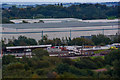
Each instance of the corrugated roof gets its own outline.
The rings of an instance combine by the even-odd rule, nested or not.
[[[10,47],[6,47],[6,49],[16,49],[29,48],[36,48],[47,47],[51,47],[53,45],[35,45],[33,46],[18,46]]]

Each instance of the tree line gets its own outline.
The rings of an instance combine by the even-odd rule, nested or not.
[[[11,8],[7,9],[2,9],[2,14],[3,18],[2,19],[3,23],[10,23],[10,21],[8,20],[13,19],[19,19],[23,18],[26,19],[41,18],[74,18],[85,19],[83,20],[88,19],[107,19],[105,18],[111,19],[118,18],[119,12],[118,13],[119,6],[113,6],[109,7],[105,5],[97,4],[81,4],[79,5],[73,5],[69,7],[64,7],[61,5],[55,5],[41,6],[39,5],[35,7],[19,8],[15,7],[17,6],[12,6]]]
[[[36,40],[32,38],[28,38],[24,36],[20,36],[16,39],[13,37],[12,39],[8,39],[8,41],[6,38],[2,39],[2,47],[5,48],[7,46],[23,46],[38,45],[46,45],[51,44],[53,46],[70,46],[74,45],[83,46],[95,46],[93,45],[99,46],[101,45],[102,46],[114,43],[120,43],[120,35],[117,34],[112,37],[112,38],[102,34],[97,34],[99,35],[92,35],[91,38],[79,37],[71,39],[70,37],[57,38],[49,39],[47,35],[43,35],[43,39],[41,39],[37,41]]]

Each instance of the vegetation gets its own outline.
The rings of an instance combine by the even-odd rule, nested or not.
[[[52,78],[120,78],[120,50],[111,50],[111,52],[103,58],[104,57],[93,57],[95,58],[85,57],[79,58],[75,60],[74,59],[72,60],[68,58],[52,57],[50,57],[47,51],[42,49],[36,49],[32,51],[33,55],[33,57],[32,58],[28,58],[24,55],[23,58],[14,58],[16,57],[11,55],[3,56],[2,61],[3,66],[2,69],[3,73],[2,71],[3,78]],[[118,18],[118,7],[116,6],[108,7],[104,5],[96,4],[87,4],[73,5],[69,7],[63,7],[61,3],[59,5],[52,6],[54,5],[42,6],[33,7],[21,8],[16,8],[14,5],[12,8],[8,9],[3,9],[3,23],[10,23],[9,19],[29,18],[71,18],[90,19],[103,19],[107,18],[109,19],[114,18]],[[108,37],[104,35],[100,34],[98,35],[93,35],[91,39],[84,38],[80,38],[80,37],[72,39],[68,38],[64,38],[60,39],[61,38],[48,39],[48,35],[43,36],[43,39],[39,40],[38,43],[35,39],[24,37],[26,36],[19,36],[18,39],[13,38],[8,40],[8,43],[6,43],[6,39],[5,39],[0,42],[4,43],[2,45],[4,49],[7,46],[24,46],[42,44],[51,44],[54,46],[76,45],[82,46],[83,45],[106,45],[110,43],[116,42],[120,42],[120,35],[116,35],[117,37],[112,40]],[[107,71],[97,72],[93,71],[100,68],[104,68],[108,70]],[[22,21],[25,23],[27,22]]]
[[[94,51],[95,54],[100,53],[104,51],[107,51],[105,50],[97,50],[99,51]]]
[[[112,17],[108,17],[107,19],[112,20],[112,19],[116,19],[116,17],[110,16]]]
[[[48,54],[47,51],[40,49],[36,49],[34,52],[34,54],[38,54],[40,55],[35,55],[31,58],[24,57],[19,59],[14,57],[14,56],[9,55],[7,56],[3,56],[3,78],[119,78],[120,76],[120,62],[119,60],[120,56],[116,56],[119,58],[115,58],[116,54],[119,54],[120,52],[120,50],[115,50],[109,53],[109,55],[107,55],[106,54],[105,59],[99,57],[93,58],[92,59],[88,57],[79,58],[78,60],[72,60],[68,58],[65,58],[51,57],[45,54]],[[101,68],[106,68],[107,70],[108,71],[98,72],[93,71],[96,69],[100,69]],[[112,64],[107,63],[109,62],[110,60]],[[111,56],[112,54],[113,56],[113,57]]]
[[[4,14],[2,14],[3,18],[2,18],[3,23],[10,23],[10,21],[8,20],[13,19],[19,19],[23,18],[26,19],[41,18],[72,18],[87,19],[104,19],[108,18],[109,19],[118,18],[119,14],[118,13],[118,6],[113,6],[109,7],[105,5],[95,4],[82,4],[78,5],[73,5],[69,7],[64,7],[61,5],[53,5],[43,6],[39,6],[39,5],[35,7],[19,8],[15,7],[17,6],[12,6],[12,8],[8,9],[3,9],[2,13]]]
[[[109,54],[105,57],[106,61],[108,64],[112,64],[113,61],[118,60],[119,62],[120,58],[120,50],[115,50],[111,52],[109,53],[111,54]]]
[[[2,77],[2,59],[0,57],[0,80]]]
[[[35,39],[24,37],[26,36],[19,36],[18,39],[15,39],[13,36],[13,39],[8,39],[8,42],[9,43],[5,44],[6,42],[6,38],[5,37],[2,41],[1,40],[2,44],[3,49],[5,46],[24,46],[33,45],[37,45],[37,41]]]
[[[22,23],[29,23],[27,21],[23,20]]]
[[[33,55],[33,57],[32,58],[28,58],[24,56],[20,59],[18,58],[14,58],[16,57],[11,55],[3,56],[2,60],[3,66],[3,77],[6,78],[66,78],[64,77],[71,78],[119,78],[119,74],[120,68],[119,69],[120,54],[120,50],[111,50],[111,52],[107,55],[104,57],[86,57],[70,60],[72,59],[66,58],[50,57],[47,51],[42,49],[36,49],[32,51]],[[56,46],[63,45],[61,46],[70,45],[92,45],[96,44],[97,45],[102,45],[100,44],[104,42],[102,40],[96,43],[94,40],[95,38],[96,40],[100,38],[106,40],[110,40],[109,44],[110,43],[115,42],[116,42],[116,39],[114,40],[113,41],[106,36],[101,34],[93,37],[91,38],[93,39],[80,38],[76,38],[72,39],[68,38],[64,39],[65,38],[59,39],[61,38],[48,39],[48,36],[46,35],[42,37],[44,38],[38,41],[38,43],[35,39],[24,37],[26,36],[19,36],[18,39],[12,38],[14,39],[9,39],[7,44],[5,44],[6,40],[5,42],[6,39],[2,40],[3,44],[2,43],[3,48],[7,46],[17,46],[24,45],[24,46],[28,45],[47,44],[51,44]],[[107,71],[99,72],[94,71],[101,68],[103,68],[107,69]],[[109,42],[107,42],[103,43],[106,44]],[[96,53],[98,53],[97,51]]]
[[[101,34],[97,35],[93,35],[92,37],[92,41],[96,44],[94,45],[101,45],[99,44],[104,45],[109,44],[111,41],[109,37],[108,39],[108,37]]]
[[[89,58],[94,59],[97,57],[98,57],[98,56],[92,56]],[[100,57],[100,58],[104,59],[104,56],[99,56]]]
[[[9,23],[13,24],[13,22],[9,21],[11,20],[5,17],[2,17],[2,23]]]
[[[76,45],[80,46],[85,45],[91,46],[89,45],[105,45],[113,43],[119,43],[120,41],[118,40],[120,36],[118,35],[117,35],[112,39],[104,35],[100,34],[98,35],[94,35],[90,37],[92,37],[91,39],[85,38],[79,38],[81,37],[74,38],[71,40],[72,39],[65,37],[67,38],[64,38],[60,39],[62,38],[57,38],[49,39],[47,35],[45,35],[44,34],[43,39],[39,40],[38,43],[35,39],[31,38],[28,38],[24,36],[19,36],[18,39],[15,39],[13,36],[13,39],[8,39],[8,44],[6,39],[5,37],[1,42],[2,42],[2,47],[5,48],[7,46],[22,46],[35,45],[39,44],[40,45],[44,45],[51,44],[53,46],[65,46],[69,45],[68,46],[72,45]],[[94,52],[97,53],[99,52]]]
[[[94,45],[93,41],[89,39],[83,38],[73,38],[70,42],[71,45],[81,45],[79,46],[84,45]]]
[[[42,58],[45,54],[45,56],[49,56],[48,52],[47,51],[40,48],[41,49],[36,49],[32,51],[33,55],[35,55],[37,57]]]

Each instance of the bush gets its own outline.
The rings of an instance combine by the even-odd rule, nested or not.
[[[113,69],[114,77],[119,78],[120,78],[120,60],[115,59],[117,60],[113,61]]]
[[[77,76],[73,74],[68,72],[64,72],[64,73],[60,75],[60,78],[77,78]]]
[[[106,54],[105,59],[106,63],[111,64],[112,66],[112,62],[115,60],[120,60],[120,50],[115,50],[111,51],[107,56]]]
[[[46,78],[55,78],[59,75],[55,72],[48,72],[46,76],[48,77]]]
[[[37,68],[47,68],[51,65],[49,65],[49,61],[38,61],[36,67]]]
[[[53,65],[59,65],[57,64],[62,63],[62,59],[57,57],[53,57],[45,56],[41,58],[43,59],[42,60],[46,61],[47,62],[52,66]]]
[[[93,74],[93,72],[87,69],[79,69],[73,66],[71,66],[69,70],[70,73],[80,76],[92,76]]]
[[[27,21],[23,20],[22,23],[29,23]]]
[[[40,49],[36,49],[32,51],[33,55],[35,55],[37,57],[42,58],[44,56],[49,56],[48,52],[46,50],[39,48]]]
[[[69,58],[64,58],[63,57],[62,62],[70,65],[74,65],[75,62],[73,61]]]
[[[74,74],[77,75],[82,75],[82,71],[81,73],[80,69],[76,68],[72,66],[71,66],[69,70],[69,72]]]
[[[28,63],[30,67],[35,68],[33,69],[43,68],[47,68],[51,65],[49,65],[49,61],[37,60],[39,61],[35,60],[37,61],[33,60],[30,60],[32,61]]]
[[[7,56],[3,56],[2,59],[2,64],[4,65],[15,62],[17,61],[15,57],[16,56],[9,55],[5,55]]]
[[[101,68],[105,66],[105,60],[104,59],[100,57],[97,57],[93,59],[93,62],[99,67],[97,68]]]
[[[24,69],[24,64],[18,63],[12,63],[8,65],[7,68],[9,70],[19,69],[21,69],[19,70]]]
[[[48,72],[44,69],[37,69],[36,72],[38,75],[44,75]]]
[[[57,73],[62,74],[65,72],[68,72],[69,70],[69,65],[67,64],[60,63],[62,64],[57,65],[56,69]]]
[[[84,69],[94,69],[98,68],[97,64],[92,61],[91,59],[86,59],[85,58],[81,59],[81,60],[76,62],[75,65],[77,68]]]

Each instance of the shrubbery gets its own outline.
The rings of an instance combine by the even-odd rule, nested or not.
[[[80,58],[77,60],[72,60],[68,58],[48,57],[50,56],[46,55],[47,54],[48,54],[45,50],[41,49],[36,49],[37,53],[36,54],[38,53],[40,55],[34,55],[33,58],[26,58],[25,56],[21,59],[17,59],[13,56],[9,55],[3,57],[3,77],[6,78],[22,78],[26,77],[30,78],[34,77],[35,78],[66,78],[64,77],[71,78],[91,78],[89,77],[97,78],[101,78],[99,77],[106,78],[112,77],[116,78],[119,78],[120,69],[120,65],[119,60],[120,62],[119,55],[119,50],[111,51],[107,56],[106,54],[105,59],[99,57],[93,58],[86,57],[82,58]],[[105,72],[95,72],[94,69],[105,68],[108,70]],[[41,54],[37,52],[44,52],[44,54]]]

